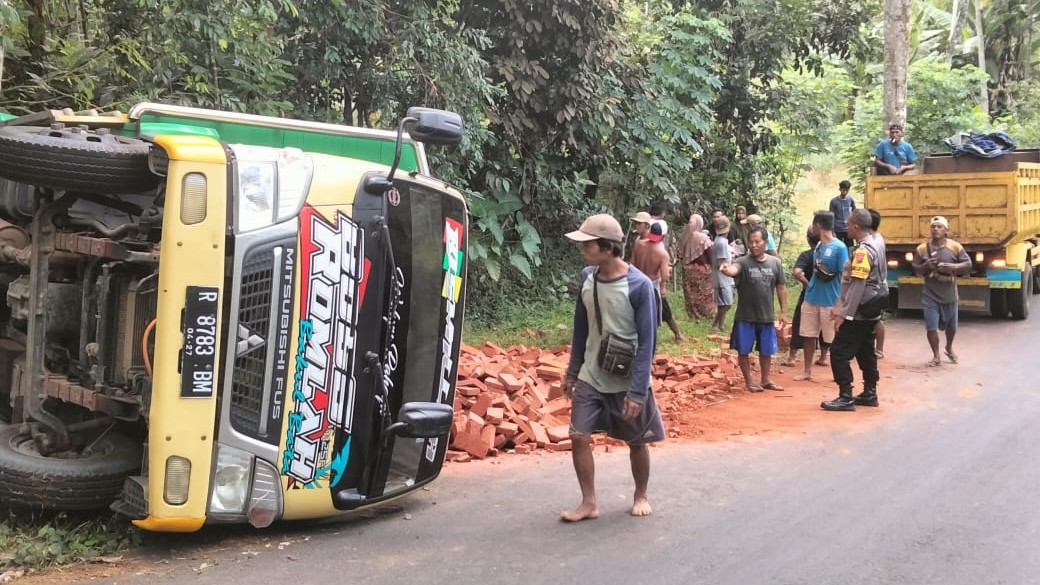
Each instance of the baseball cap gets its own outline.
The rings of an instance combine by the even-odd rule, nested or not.
[[[715,230],[717,234],[727,234],[730,229],[730,221],[727,217],[723,216],[715,220],[714,224],[715,226]]]
[[[638,223],[650,223],[654,221],[651,215],[644,211],[642,211],[631,217],[631,220]]]
[[[949,229],[949,223],[947,219],[943,216],[935,216],[931,218],[930,225],[938,224],[943,226],[944,228]]]
[[[566,237],[572,240],[581,242],[599,239],[604,239],[620,243],[624,241],[624,233],[620,225],[615,218],[608,214],[596,214],[585,219],[577,230],[565,234]]]
[[[657,221],[652,224],[646,237],[652,242],[660,242],[664,237],[664,232],[662,226],[662,222]]]
[[[665,236],[668,232],[668,226],[666,221],[662,219],[652,219],[652,224],[660,226],[661,234]]]
[[[741,221],[742,224],[763,224],[764,222],[763,218],[757,214],[751,214]]]

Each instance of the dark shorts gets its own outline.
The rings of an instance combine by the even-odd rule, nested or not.
[[[664,323],[672,322],[673,316],[666,296],[660,297],[662,310],[662,319]]]
[[[956,331],[958,327],[959,307],[959,302],[955,301],[950,303],[940,303],[929,297],[923,296],[921,299],[925,323],[927,331],[934,331],[938,330],[949,331]]]
[[[623,415],[623,405],[626,393],[602,393],[584,381],[577,380],[572,397],[570,435],[590,435],[603,431],[610,437],[634,445],[644,444],[663,440],[665,436],[662,419],[658,410],[652,391],[648,392],[647,398],[638,416],[633,419],[626,419]]]
[[[772,323],[755,323],[735,320],[731,334],[730,348],[736,350],[739,355],[748,355],[756,348],[761,356],[772,356],[778,352],[778,343],[775,328]]]

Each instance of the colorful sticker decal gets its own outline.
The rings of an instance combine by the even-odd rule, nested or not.
[[[289,414],[285,448],[282,459],[281,474],[286,476],[288,488],[319,488],[319,480],[327,479],[331,486],[342,474],[349,458],[349,438],[338,452],[331,452],[337,430],[351,432],[356,383],[354,373],[359,289],[363,273],[363,233],[359,226],[338,211],[334,225],[309,206],[305,206],[300,215],[300,318],[292,396],[292,410]]]
[[[454,352],[456,307],[459,300],[462,287],[462,271],[463,253],[462,249],[463,225],[450,218],[445,218],[443,242],[445,247],[443,269],[445,273],[441,295],[445,299],[444,328],[441,343],[441,361],[439,375],[438,403],[447,403],[452,385],[452,375],[454,368]],[[425,457],[430,463],[435,460],[439,440],[434,438],[427,441]]]

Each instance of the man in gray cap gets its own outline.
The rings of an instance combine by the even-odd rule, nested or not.
[[[956,276],[969,274],[971,267],[971,260],[961,244],[947,237],[949,222],[944,216],[934,216],[930,222],[931,239],[919,245],[914,252],[913,265],[916,274],[924,277],[922,304],[927,338],[933,353],[929,366],[941,366],[938,330],[945,331],[945,354],[951,363],[957,363],[958,358],[953,349],[953,343],[958,323],[959,301],[956,280]]]
[[[652,511],[647,496],[650,466],[649,443],[665,439],[663,424],[650,387],[651,364],[656,346],[656,312],[654,287],[648,277],[622,259],[624,233],[619,223],[609,215],[601,214],[588,217],[576,231],[565,234],[569,239],[579,242],[581,254],[588,266],[582,270],[575,311],[570,358],[562,389],[572,401],[569,435],[572,441],[572,457],[583,500],[575,510],[561,512],[561,521],[573,522],[596,518],[599,514],[594,485],[595,471],[591,440],[592,433],[605,432],[611,437],[628,443],[635,490],[631,516],[648,516]]]

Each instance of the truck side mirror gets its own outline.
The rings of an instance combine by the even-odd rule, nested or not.
[[[412,107],[407,110],[406,118],[414,119],[408,131],[411,138],[419,142],[437,145],[453,145],[461,141],[463,134],[463,123],[460,115],[454,112],[422,107]]]
[[[403,405],[399,413],[397,422],[391,427],[398,436],[408,438],[434,438],[446,435],[450,432],[453,415],[453,409],[451,405],[431,402],[410,402]]]

